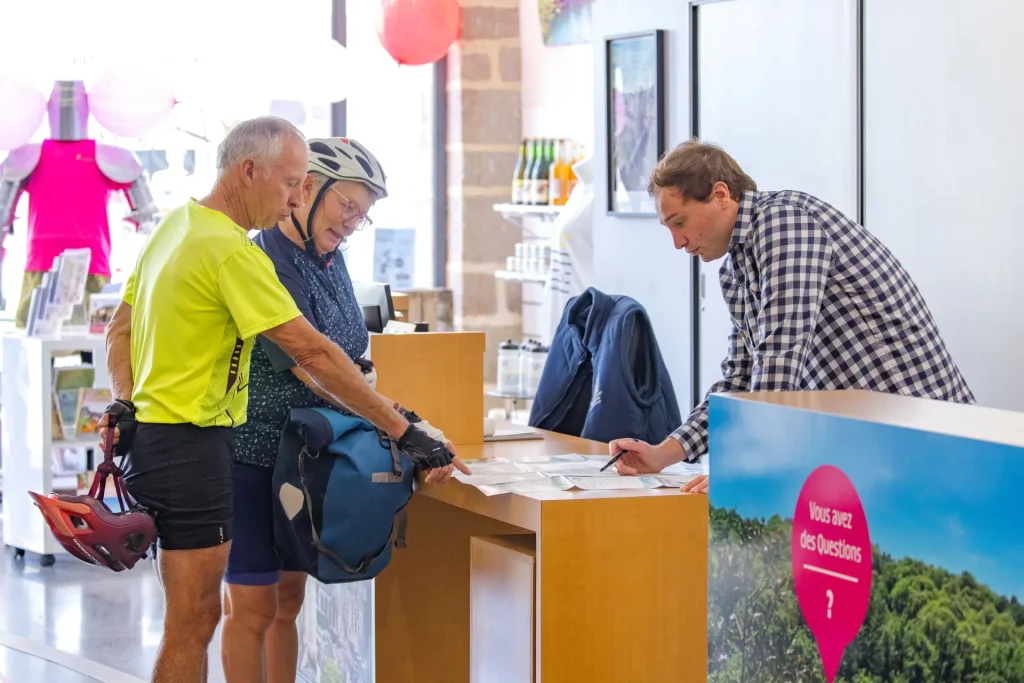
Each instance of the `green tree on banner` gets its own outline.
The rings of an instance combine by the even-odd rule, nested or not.
[[[1015,597],[1001,597],[966,573],[958,575],[911,558],[895,559],[873,547],[873,574],[872,593],[867,616],[858,636],[846,649],[836,682],[844,683],[1024,683],[1024,608]],[[710,508],[708,683],[825,683],[816,643],[804,621],[794,591],[791,566],[791,521],[777,516],[767,519],[744,519],[733,511]]]

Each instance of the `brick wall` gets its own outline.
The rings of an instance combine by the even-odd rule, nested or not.
[[[493,211],[493,204],[509,201],[512,174],[521,139],[521,66],[518,0],[463,0],[462,37],[449,53],[447,105],[448,115],[448,251],[447,282],[453,292],[454,322],[457,329],[484,331],[487,335],[485,381],[494,382],[497,344],[505,338],[517,339],[521,333],[521,285],[493,278],[493,271],[505,268],[506,257],[513,254],[514,244],[522,239],[521,229]]]

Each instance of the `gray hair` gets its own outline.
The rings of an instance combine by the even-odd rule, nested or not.
[[[218,176],[222,175],[229,169],[249,157],[264,167],[270,166],[281,154],[285,140],[290,134],[305,143],[305,137],[293,124],[282,118],[271,116],[264,116],[242,121],[231,130],[218,147],[217,156]]]
[[[316,195],[329,179],[326,175],[319,171],[314,170],[309,172],[309,173],[313,178],[312,192]]]

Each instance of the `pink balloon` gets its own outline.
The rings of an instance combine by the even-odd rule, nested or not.
[[[139,137],[153,129],[170,114],[176,103],[173,93],[168,85],[160,79],[148,74],[116,73],[107,73],[88,92],[89,111],[104,128],[117,135],[130,138]]]
[[[382,0],[377,17],[377,33],[383,47],[400,65],[420,65],[436,62],[445,56],[455,40],[459,38],[461,30],[461,7],[458,0]]]
[[[0,150],[13,150],[23,145],[30,140],[44,120],[46,109],[46,100],[42,91],[26,83],[0,78],[0,100],[3,104],[0,108]]]

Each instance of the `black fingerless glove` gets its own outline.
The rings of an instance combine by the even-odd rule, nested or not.
[[[106,408],[105,413],[116,415],[116,422],[108,427],[116,427],[119,431],[119,438],[114,452],[118,455],[125,455],[130,448],[136,431],[137,425],[135,414],[135,406],[130,400],[118,399]]]
[[[430,437],[424,432],[410,424],[404,434],[397,440],[396,444],[414,463],[419,469],[424,470],[444,467],[453,463],[452,457],[446,446],[439,441]]]

